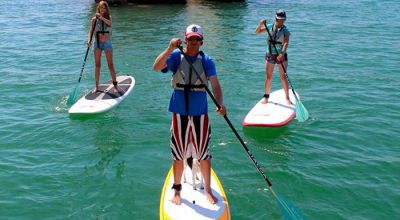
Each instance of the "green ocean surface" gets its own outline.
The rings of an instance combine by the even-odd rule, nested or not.
[[[398,71],[400,62],[400,4],[396,0],[308,1],[273,1],[249,0],[243,3],[194,3],[183,5],[135,5],[120,7],[112,7],[114,60],[117,74],[130,74],[136,78],[136,86],[128,98],[118,106],[107,113],[89,117],[69,117],[66,102],[78,79],[84,56],[89,21],[96,7],[92,0],[62,1],[16,0],[12,1],[0,1],[0,76],[0,219],[159,219],[159,201],[164,180],[171,163],[169,144],[170,114],[167,109],[171,92],[170,73],[165,74],[151,70],[153,61],[173,37],[182,37],[186,26],[192,23],[202,25],[205,36],[203,48],[215,61],[229,117],[272,183],[274,190],[291,202],[309,219],[398,219],[400,215],[400,158],[399,141],[400,83]],[[260,19],[272,20],[275,12],[279,7],[287,11],[287,26],[291,32],[288,75],[310,114],[310,119],[304,123],[293,121],[287,126],[279,128],[245,128],[240,124],[243,118],[262,96],[265,73],[266,36],[253,33]],[[265,182],[222,117],[215,113],[215,107],[209,98],[209,108],[212,127],[211,152],[213,156],[212,165],[223,185],[230,204],[232,219],[283,219]],[[90,52],[80,87],[81,96],[94,87],[94,65],[92,52]],[[102,82],[110,79],[106,61],[103,57],[101,73]],[[276,69],[273,81],[273,91],[281,88],[279,75]]]

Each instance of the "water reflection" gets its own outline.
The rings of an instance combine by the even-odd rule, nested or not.
[[[280,127],[269,128],[263,127],[243,127],[243,131],[245,135],[248,142],[249,148],[255,149],[267,152],[262,160],[267,162],[267,164],[278,164],[286,166],[288,164],[290,153],[290,141],[289,139],[291,135],[290,128],[287,126]]]
[[[127,136],[126,132],[123,131],[123,119],[119,118],[117,113],[113,114],[111,111],[109,114],[99,115],[95,118],[92,118],[93,122],[91,124],[95,129],[92,140],[93,140],[94,147],[100,155],[100,160],[94,165],[90,165],[85,167],[85,171],[87,175],[91,175],[97,172],[102,175],[107,175],[108,170],[116,170],[112,172],[117,178],[121,178],[125,169],[125,160],[113,161],[118,155],[121,151],[123,147],[128,145]]]
[[[249,137],[260,143],[268,143],[273,142],[277,139],[282,136],[284,136],[290,132],[288,126],[276,127],[252,127],[244,126],[243,128],[243,132]]]

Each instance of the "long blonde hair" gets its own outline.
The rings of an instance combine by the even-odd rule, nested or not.
[[[109,6],[107,2],[103,0],[104,1],[100,1],[97,7],[97,13],[100,13],[100,7],[103,5],[105,5],[106,9],[106,11],[103,17],[107,18],[105,19],[110,19],[110,15]]]

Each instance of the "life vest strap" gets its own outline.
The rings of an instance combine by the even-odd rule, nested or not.
[[[198,85],[188,84],[184,84],[178,83],[177,82],[176,87],[181,88],[191,89],[196,88],[204,88],[207,87],[203,84]]]
[[[280,44],[281,46],[282,42],[279,42],[274,40],[269,40],[270,43],[275,44]]]

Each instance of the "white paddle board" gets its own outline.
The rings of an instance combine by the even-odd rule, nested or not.
[[[245,126],[277,127],[283,126],[289,123],[295,116],[295,109],[296,99],[293,94],[293,92],[289,89],[289,98],[293,105],[288,105],[286,101],[286,96],[283,89],[281,89],[271,93],[267,103],[265,104],[262,103],[263,98],[250,110],[241,123]],[[299,97],[297,93],[295,94]]]
[[[105,83],[99,85],[99,92],[94,93],[91,91],[81,98],[73,105],[71,107],[68,112],[71,114],[95,114],[105,112],[116,106],[126,98],[129,94],[133,88],[135,84],[135,80],[132,76],[126,75],[117,76],[118,88],[119,91],[116,93],[113,92],[113,85],[111,80]]]
[[[199,189],[200,183],[197,179],[195,183],[198,189],[194,190],[192,184],[192,173],[190,168],[185,169],[184,173],[188,182],[182,183],[181,200],[181,204],[179,205],[174,204],[170,201],[175,191],[171,188],[173,184],[173,169],[171,168],[165,180],[161,195],[160,204],[160,220],[188,220],[186,219],[195,220],[226,220],[230,219],[230,211],[226,195],[220,182],[215,172],[211,169],[211,186],[213,194],[218,200],[216,204],[211,204],[207,199],[202,189]]]

